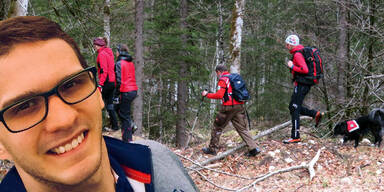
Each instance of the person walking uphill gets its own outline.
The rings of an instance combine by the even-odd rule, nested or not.
[[[96,63],[97,61],[98,76],[99,80],[99,84],[104,102],[105,102],[106,108],[110,118],[110,123],[112,127],[112,130],[118,130],[118,123],[116,114],[114,109],[113,100],[114,93],[116,80],[115,77],[115,68],[113,51],[105,45],[107,44],[105,39],[101,37],[96,37],[93,42],[94,46],[98,53]]]
[[[252,138],[247,128],[245,112],[244,102],[237,101],[234,99],[232,99],[232,87],[229,80],[227,68],[223,65],[218,65],[215,70],[217,77],[219,78],[218,85],[221,88],[215,93],[208,93],[205,89],[202,93],[202,95],[210,99],[222,99],[222,103],[221,107],[219,111],[216,115],[211,134],[211,138],[210,143],[208,148],[203,148],[202,151],[206,154],[210,154],[215,155],[219,147],[219,140],[223,130],[230,120],[238,133],[248,146],[249,150],[246,156],[256,156],[260,151],[257,147],[255,142]]]
[[[292,94],[290,103],[289,108],[292,120],[291,138],[283,141],[283,143],[296,143],[301,141],[299,132],[300,128],[300,115],[310,116],[314,118],[316,122],[316,127],[317,127],[323,115],[320,111],[312,110],[302,106],[304,98],[310,90],[311,86],[307,84],[299,82],[298,79],[308,74],[308,68],[305,60],[303,54],[298,51],[304,49],[303,45],[299,44],[299,39],[297,35],[290,35],[285,39],[286,47],[292,55],[292,60],[287,61],[287,66],[291,71],[293,76],[294,86],[294,90]]]
[[[134,124],[130,117],[131,113],[130,114],[131,108],[131,104],[137,95],[138,88],[136,83],[135,74],[135,67],[132,61],[132,57],[128,54],[128,49],[127,45],[118,45],[116,53],[117,59],[116,66],[115,64],[116,70],[116,83],[115,98],[120,98],[119,108],[118,113],[122,123],[122,140],[128,142],[132,141],[132,137]]]

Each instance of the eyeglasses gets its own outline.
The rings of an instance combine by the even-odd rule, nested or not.
[[[24,99],[6,107],[0,111],[0,119],[4,125],[10,132],[15,133],[24,131],[29,129],[35,126],[41,122],[45,119],[48,113],[48,98],[52,95],[56,94],[63,102],[69,105],[76,104],[83,101],[92,95],[95,91],[97,87],[96,76],[96,67],[89,67],[73,75],[59,83],[58,85],[49,91],[29,98]]]

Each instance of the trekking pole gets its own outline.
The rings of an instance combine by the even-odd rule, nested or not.
[[[247,110],[246,106],[245,105],[245,110],[248,122],[248,127],[249,125],[248,129],[251,130],[251,122],[248,111]]]
[[[201,101],[198,108],[194,121],[192,127],[191,132],[189,133],[187,141],[185,147],[186,148],[188,147],[190,140],[193,134],[194,129],[198,118],[199,114],[200,111],[205,97],[203,96],[202,95]]]

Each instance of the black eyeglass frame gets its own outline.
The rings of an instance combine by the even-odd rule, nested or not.
[[[29,129],[30,129],[43,121],[44,121],[47,116],[49,110],[48,105],[48,98],[53,95],[55,94],[65,103],[69,105],[71,105],[79,103],[83,101],[93,95],[97,88],[97,82],[96,75],[97,69],[94,67],[89,67],[79,72],[74,74],[67,78],[63,80],[50,90],[44,93],[32,96],[28,98],[21,100],[6,107],[0,111],[0,119],[1,121],[7,129],[9,131],[13,133],[17,133],[25,131]],[[5,111],[14,106],[30,99],[34,97],[38,97],[39,96],[43,96],[45,100],[45,106],[46,108],[45,113],[42,119],[36,123],[31,126],[27,127],[27,128],[15,131],[10,129],[6,123],[3,115]],[[62,86],[64,82],[68,82],[67,81],[72,79],[82,73],[87,71],[91,72],[93,76],[94,86],[95,84],[94,90],[90,92],[90,94],[82,99],[78,101],[74,102],[67,102],[60,94],[58,90],[60,86]]]

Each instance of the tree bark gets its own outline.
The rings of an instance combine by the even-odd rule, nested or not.
[[[182,60],[180,63],[179,72],[180,77],[178,81],[177,92],[177,112],[176,135],[176,143],[178,147],[182,148],[186,147],[187,138],[186,127],[186,111],[187,105],[186,107],[187,97],[187,81],[186,83],[187,69],[188,67],[186,62]],[[183,32],[181,35],[181,40],[184,48],[181,51],[181,55],[185,56],[185,47],[187,43],[187,37],[185,32],[187,31],[187,24],[186,20],[188,12],[188,7],[187,0],[181,0],[180,9],[180,16],[181,21],[180,23],[180,27]]]
[[[217,0],[218,18],[218,27],[216,45],[216,65],[222,65],[225,63],[224,52],[224,46],[223,22],[223,13],[222,4],[222,0]]]
[[[110,46],[110,38],[111,34],[110,30],[111,32],[110,25],[110,12],[111,14],[110,7],[110,0],[105,0],[104,10],[104,14],[103,18],[104,22],[104,36],[106,37],[107,41],[107,45]]]
[[[245,0],[235,0],[235,5],[233,11],[233,15],[231,29],[230,51],[231,55],[231,63],[230,72],[233,73],[240,73],[240,69],[241,63],[240,64],[241,52],[242,33],[243,27],[243,23]]]
[[[143,111],[143,83],[144,75],[143,70],[144,64],[143,49],[144,51],[143,44],[143,34],[144,12],[144,0],[135,0],[135,24],[136,32],[135,30],[136,35],[135,44],[135,68],[136,82],[139,89],[137,97],[134,101],[133,104],[134,108],[133,113],[133,118],[138,128],[138,129],[135,134],[141,135],[143,127],[142,128],[142,123],[143,117],[142,119]]]
[[[14,4],[14,10],[13,10],[11,15],[12,17],[19,16],[26,16],[28,12],[28,5],[29,1],[27,0],[17,0],[13,2]]]
[[[377,3],[376,0],[370,0],[369,2],[370,6],[369,11],[369,27],[368,32],[369,36],[368,55],[368,62],[367,71],[364,76],[368,76],[371,75],[373,67],[373,62],[374,58],[373,53],[373,47],[375,43],[376,39],[374,35],[374,31],[373,30],[375,26],[376,6]],[[369,98],[369,87],[366,83],[364,89],[363,94],[363,106],[361,110],[362,115],[363,114],[367,114],[368,112],[370,103]]]
[[[345,0],[340,0],[339,5],[340,14],[339,21],[339,38],[338,36],[339,42],[337,52],[337,68],[338,72],[337,79],[337,83],[338,95],[337,95],[339,102],[337,103],[342,104],[345,99],[346,95],[345,88],[346,67],[345,67],[347,60],[347,54],[346,43],[347,31],[346,10],[346,5]]]

